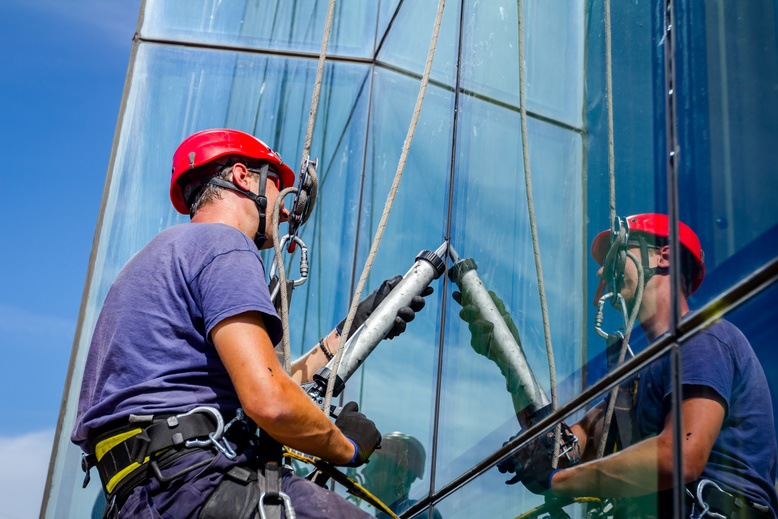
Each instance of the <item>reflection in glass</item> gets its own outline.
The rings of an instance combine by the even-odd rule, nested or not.
[[[547,493],[548,478],[555,470],[552,464],[554,453],[554,427],[525,440],[494,467],[436,504],[436,508],[444,518],[489,517],[520,517],[532,518],[547,517],[550,512],[553,517],[566,517],[552,514],[566,513],[571,517],[597,517],[595,513],[606,510],[605,517],[634,518],[656,516],[659,503],[657,495],[646,489],[641,497],[634,496],[614,498],[610,493],[611,487],[594,488],[590,487],[566,497],[560,493]],[[596,458],[597,445],[601,439],[602,409],[608,393],[595,397],[593,407],[581,408],[564,419],[563,423],[568,424],[579,439],[580,447],[586,462]],[[656,480],[658,459],[656,449],[643,451],[646,464],[639,475],[647,481]],[[567,472],[572,474],[571,479],[585,485],[598,479],[587,475],[577,478],[573,471],[590,465],[582,464]],[[614,423],[622,427],[635,417],[628,412],[618,414]],[[568,463],[562,455],[558,468],[568,467]],[[611,434],[618,434],[614,424]]]
[[[521,166],[518,114],[504,107],[463,96],[461,102],[455,173],[454,209],[452,215],[452,245],[463,259],[473,259],[478,275],[488,290],[492,291],[513,321],[528,364],[546,394],[550,394],[549,372],[529,222],[524,178]],[[581,138],[576,132],[530,118],[528,123],[533,179],[533,190],[553,344],[560,402],[564,402],[580,391],[581,340],[583,297],[580,262],[583,251],[579,240],[582,209]],[[495,450],[516,432],[518,426],[512,395],[506,388],[506,381],[493,361],[471,348],[471,332],[459,316],[460,306],[451,301],[447,307],[445,352],[441,399],[441,418],[436,484],[443,485]]]
[[[367,488],[397,515],[411,507],[417,500],[409,497],[411,485],[416,481],[424,478],[426,452],[423,446],[415,437],[399,432],[395,432],[383,435],[380,449],[373,454],[369,463],[362,468],[361,475]],[[376,517],[380,519],[387,519],[389,516],[381,512],[377,512]],[[414,517],[421,519],[428,519],[428,513],[423,513]],[[440,519],[440,514],[434,513],[434,519]]]

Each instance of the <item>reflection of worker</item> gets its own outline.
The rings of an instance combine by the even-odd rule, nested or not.
[[[258,249],[270,247],[275,231],[268,216],[281,190],[294,184],[294,174],[269,147],[251,135],[228,129],[200,131],[184,140],[175,153],[170,193],[174,207],[193,221],[161,232],[123,268],[106,297],[87,357],[73,440],[87,452],[86,465],[96,465],[108,497],[108,516],[139,517],[252,517],[261,491],[271,495],[283,490],[302,517],[311,517],[313,508],[329,517],[365,517],[364,512],[328,490],[283,471],[280,490],[278,468],[271,463],[281,457],[278,442],[339,465],[361,466],[380,442],[380,434],[353,402],[346,404],[334,425],[299,387],[337,351],[337,329],[294,364],[288,377],[276,356],[273,345],[281,339],[281,325],[270,298]],[[360,325],[392,287],[387,283],[361,303],[354,328]],[[413,317],[413,309],[404,309],[389,336],[398,334]],[[253,422],[261,428],[259,447]],[[257,482],[257,469],[266,467],[261,480]]]
[[[688,484],[687,513],[698,515],[708,506],[710,517],[775,518],[778,500],[774,486],[776,475],[776,443],[771,400],[765,375],[748,341],[735,326],[722,319],[681,344],[681,381],[683,390],[681,408],[683,480]],[[516,454],[512,461],[523,461],[521,480],[533,491],[550,490],[565,496],[637,496],[659,492],[659,515],[672,514],[672,506],[663,506],[673,484],[673,414],[671,410],[672,375],[669,357],[665,357],[641,371],[637,390],[635,409],[642,440],[614,454],[555,472],[539,455],[528,461],[526,455]],[[654,340],[669,330],[672,309],[670,270],[671,260],[667,215],[641,214],[626,218],[628,233],[619,240],[609,240],[610,231],[601,232],[592,243],[592,255],[600,265],[598,296],[606,289],[623,297],[629,308],[639,303],[638,318],[649,340]],[[679,223],[681,289],[677,306],[684,315],[689,311],[687,297],[698,288],[705,275],[703,253],[698,238],[688,226]],[[573,428],[586,458],[591,459],[598,442],[596,431],[603,415],[603,404],[599,404]],[[644,272],[642,302],[638,301],[638,272],[636,262]]]
[[[423,477],[426,455],[422,444],[412,436],[398,432],[394,432],[383,436],[380,449],[376,451],[362,470],[362,475],[365,479],[365,487],[391,509],[394,513],[399,514],[411,507],[416,501],[409,498],[410,488],[414,481]],[[428,519],[427,511],[415,516],[421,519]],[[376,517],[381,518],[389,517],[380,511]],[[436,510],[433,517],[440,519],[440,515]]]

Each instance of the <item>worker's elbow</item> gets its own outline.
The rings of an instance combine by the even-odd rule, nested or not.
[[[293,413],[289,406],[288,400],[283,395],[281,390],[275,391],[267,391],[261,394],[252,394],[250,398],[243,399],[242,404],[245,412],[261,429],[268,429],[272,428],[273,424],[285,423],[286,419]]]
[[[695,481],[700,478],[706,465],[706,460],[699,456],[684,456],[683,463],[683,475],[685,484]]]

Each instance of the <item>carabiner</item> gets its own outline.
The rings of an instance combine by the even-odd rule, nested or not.
[[[226,457],[231,460],[235,459],[237,455],[227,441],[223,439],[224,432],[236,421],[243,418],[243,413],[241,409],[236,412],[236,416],[225,428],[223,416],[216,408],[209,406],[198,406],[188,412],[174,417],[178,418],[200,412],[210,413],[216,420],[217,425],[216,431],[209,433],[207,440],[188,440],[184,443],[185,447],[206,447],[213,446]]]
[[[602,325],[604,320],[604,304],[610,299],[615,299],[614,307],[620,303],[622,312],[622,317],[626,326],[629,319],[626,303],[622,295],[614,292],[608,292],[599,299],[597,306],[597,312],[595,316],[595,329],[599,336],[608,339],[615,337],[622,339],[625,337],[620,330],[613,334],[609,334],[602,329]]]
[[[280,248],[283,249],[285,244],[290,240],[299,245],[300,247],[300,278],[292,280],[294,288],[303,285],[307,280],[309,273],[308,250],[306,245],[298,236],[294,236],[287,234],[280,240]],[[269,271],[271,280],[276,275],[277,265],[277,258],[274,258]],[[274,301],[278,295],[280,290],[280,283],[278,283],[271,294],[271,301]]]
[[[278,496],[282,499],[283,505],[285,509],[285,515],[286,519],[296,519],[296,515],[292,506],[291,499],[286,493],[278,491]],[[258,509],[261,519],[267,519],[264,507],[264,500],[267,494],[263,492],[260,497],[258,503]]]

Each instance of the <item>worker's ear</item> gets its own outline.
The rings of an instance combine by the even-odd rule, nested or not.
[[[670,248],[667,244],[657,249],[659,259],[656,267],[665,268],[669,268],[670,262]]]
[[[250,179],[252,175],[243,163],[237,162],[232,167],[232,181],[235,186],[242,189],[249,191],[250,189]]]

